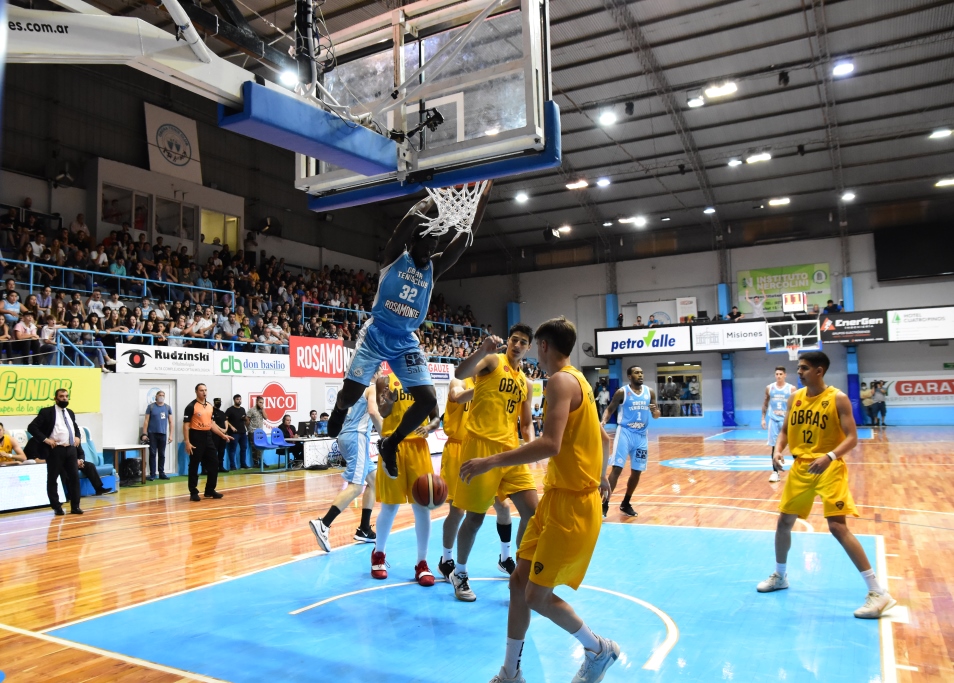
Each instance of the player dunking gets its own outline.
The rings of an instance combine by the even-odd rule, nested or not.
[[[822,498],[824,514],[832,534],[840,543],[861,574],[868,588],[865,604],[853,613],[856,618],[876,619],[897,603],[879,583],[862,546],[847,527],[846,514],[858,516],[848,485],[848,471],[844,458],[857,443],[857,432],[850,401],[846,395],[834,387],[826,386],[824,378],[831,362],[822,351],[810,351],[800,355],[797,372],[804,386],[788,399],[786,429],[780,432],[774,458],[780,466],[784,448],[789,447],[796,460],[786,480],[779,508],[780,512],[775,538],[776,570],[756,587],[759,592],[764,593],[788,588],[786,561],[791,544],[791,531],[797,518],[806,519],[811,511],[816,494]]]
[[[521,431],[525,442],[533,442],[532,409],[527,380],[519,366],[532,340],[533,332],[529,326],[518,322],[510,328],[505,353],[494,353],[503,340],[494,336],[488,337],[477,350],[457,367],[456,376],[462,378],[474,376],[474,394],[460,456],[461,463],[514,449],[518,446],[517,423],[519,418]],[[457,560],[455,564],[444,557],[439,567],[454,587],[457,599],[470,602],[477,599],[469,584],[467,565],[470,553],[486,514],[496,498],[502,501],[510,497],[520,514],[517,538],[518,546],[538,503],[535,480],[527,464],[498,469],[456,484],[453,506],[467,513],[457,535]]]
[[[454,495],[459,477],[460,456],[462,441],[465,436],[471,402],[473,398],[475,384],[472,378],[461,380],[454,377],[449,383],[448,400],[443,418],[443,430],[447,438],[442,454],[441,465],[441,475],[448,488],[447,502],[449,506],[448,513],[443,524],[442,560],[438,563],[439,569],[447,581],[455,566],[452,555],[460,524],[466,513],[453,505]],[[509,506],[495,497],[493,505],[496,514],[497,530],[501,545],[497,568],[510,575],[516,566],[511,554],[512,525]]]
[[[615,393],[601,420],[601,426],[605,426],[612,414],[618,410],[618,425],[610,461],[612,467],[608,479],[610,487],[610,495],[614,491],[620,475],[628,457],[630,461],[631,472],[626,487],[626,492],[620,506],[620,511],[624,514],[635,518],[638,514],[631,505],[631,498],[647,465],[648,451],[647,426],[650,415],[657,420],[660,416],[654,390],[644,385],[643,370],[637,366],[633,366],[628,369],[629,385],[620,388]],[[603,503],[602,511],[604,518],[608,512],[609,497]]]
[[[762,408],[762,420],[761,425],[762,429],[767,429],[767,414],[768,416],[768,444],[772,449],[772,463],[773,471],[768,480],[772,483],[778,482],[782,466],[775,461],[775,448],[786,417],[788,400],[792,393],[796,390],[794,386],[786,382],[787,371],[783,366],[776,366],[775,371],[775,382],[766,387],[765,396]]]
[[[372,427],[382,434],[383,426],[377,403],[376,382],[372,382],[357,403],[351,407],[337,439],[339,449],[346,463],[346,470],[341,474],[347,485],[336,497],[326,514],[320,519],[308,521],[320,547],[329,553],[331,548],[329,534],[330,527],[339,514],[361,493],[362,486],[366,485],[363,496],[361,522],[354,536],[355,541],[374,542],[376,537],[371,528],[370,519],[375,500],[375,487],[376,467],[370,457],[370,439]],[[372,379],[379,378],[377,371]]]
[[[572,683],[597,683],[619,656],[620,650],[615,642],[596,635],[586,626],[570,605],[554,594],[554,587],[565,584],[576,590],[583,580],[594,550],[601,527],[601,498],[609,495],[609,484],[605,477],[610,440],[602,429],[591,387],[581,372],[568,363],[576,339],[576,330],[572,323],[561,317],[544,322],[536,331],[539,364],[550,376],[546,389],[546,415],[542,437],[514,450],[461,463],[461,478],[466,482],[495,468],[505,468],[549,458],[543,496],[519,547],[517,569],[511,577],[506,650],[503,667],[490,683],[525,683],[520,668],[520,660],[532,610],[549,619],[576,638],[584,649],[584,660]]]
[[[382,361],[387,361],[413,401],[392,433],[378,444],[379,453],[386,475],[392,479],[397,479],[397,446],[425,420],[437,404],[436,392],[415,332],[425,320],[435,280],[455,264],[466,248],[471,235],[459,231],[442,253],[434,253],[438,245],[438,237],[432,234],[422,235],[419,217],[433,208],[435,202],[429,197],[415,205],[399,223],[384,250],[383,257],[386,266],[381,270],[377,292],[372,307],[371,315],[361,328],[356,341],[356,350],[328,423],[328,434],[335,438],[340,431],[348,409],[360,399],[372,376]],[[471,232],[477,232],[493,183],[488,181],[476,210]]]
[[[376,484],[378,501],[381,505],[377,520],[377,533],[371,559],[371,576],[376,579],[387,579],[387,567],[385,558],[386,544],[400,505],[410,503],[414,514],[417,545],[417,563],[415,567],[415,579],[421,586],[434,586],[434,577],[427,564],[426,557],[431,525],[429,509],[414,502],[412,491],[413,484],[419,476],[434,473],[426,436],[440,425],[436,403],[431,410],[430,419],[417,424],[415,430],[399,445],[396,461],[400,475],[396,480],[382,475],[383,468],[378,468]],[[393,373],[375,380],[379,411],[383,419],[381,435],[387,437],[403,422],[415,403],[412,394],[404,389],[400,381]]]

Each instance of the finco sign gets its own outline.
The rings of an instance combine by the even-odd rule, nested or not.
[[[292,377],[302,377],[343,378],[354,352],[351,348],[346,347],[342,341],[337,339],[321,339],[293,336],[290,339],[290,356],[291,366],[290,373]]]
[[[672,327],[644,328],[625,328],[596,330],[596,356],[614,356],[641,355],[680,352],[686,352],[691,350],[690,330],[688,326],[676,326]]]
[[[270,381],[266,379],[246,377],[235,377],[232,381],[232,391],[242,395],[245,406],[254,406],[257,398],[263,398],[265,421],[268,427],[278,426],[286,414],[291,415],[293,425],[297,426],[298,422],[307,420],[311,405],[311,382],[304,380],[287,379]]]
[[[240,376],[261,376],[290,377],[290,356],[282,354],[264,354],[237,352],[215,351],[213,357],[215,375]]]
[[[116,343],[117,372],[148,374],[191,374],[208,376],[213,374],[213,354],[212,350],[128,344],[124,343]]]
[[[766,348],[767,340],[766,326],[763,321],[750,322],[728,323],[708,325],[692,325],[692,346],[694,351],[722,351],[729,350]]]

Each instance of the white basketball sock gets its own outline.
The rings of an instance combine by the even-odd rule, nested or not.
[[[787,563],[776,563],[776,573],[780,576],[784,578],[787,573]]]
[[[454,573],[459,575],[467,573],[467,567],[466,563],[457,563],[455,566]]]
[[[411,505],[415,519],[415,529],[417,540],[418,563],[426,559],[427,550],[431,526],[430,512],[426,507],[413,503]]]
[[[602,647],[597,637],[584,623],[578,631],[572,634],[582,644],[585,649],[598,654],[602,651]]]
[[[453,557],[453,548],[442,548],[442,560],[445,562],[451,561]]]
[[[507,638],[505,660],[503,666],[505,675],[509,678],[515,678],[519,669],[520,662],[525,640],[518,640]]]
[[[869,592],[874,592],[881,596],[887,591],[880,585],[873,569],[869,569],[860,573],[866,584]]]
[[[501,546],[500,556],[501,560],[505,560],[510,557],[510,551],[511,545],[508,541],[507,543],[501,542],[500,546]]]
[[[399,505],[381,504],[379,513],[376,519],[376,529],[375,552],[385,552],[386,544],[399,508]]]

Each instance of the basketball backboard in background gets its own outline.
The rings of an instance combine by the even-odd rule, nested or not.
[[[797,352],[813,350],[821,350],[822,346],[819,331],[819,322],[817,318],[808,320],[787,320],[766,322],[767,341],[766,348],[767,353],[790,353],[792,346],[797,345]]]
[[[783,313],[804,313],[807,309],[807,294],[804,292],[791,292],[789,293],[783,293],[782,297],[783,309]]]
[[[408,138],[407,175],[402,181],[396,158],[394,172],[364,175],[303,154],[296,154],[296,186],[311,195],[310,208],[320,211],[415,194],[425,187],[443,187],[559,166],[559,110],[551,100],[548,4],[547,0],[422,0],[331,35],[338,66],[324,74],[323,85],[337,101],[357,112],[371,112],[380,129],[410,131],[432,117],[436,108],[443,121]],[[421,75],[406,83],[429,59],[440,64],[440,51],[487,9],[489,13],[438,74],[429,65]]]

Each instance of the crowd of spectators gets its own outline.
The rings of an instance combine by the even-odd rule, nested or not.
[[[148,243],[144,231],[135,236],[128,221],[101,241],[95,241],[82,213],[66,228],[43,227],[32,212],[21,222],[20,211],[13,207],[0,220],[0,245],[5,257],[22,263],[0,262],[0,274],[8,275],[1,307],[0,345],[15,362],[53,362],[57,329],[72,343],[63,350],[72,361],[80,348],[96,365],[107,369],[114,364],[116,342],[286,353],[290,336],[354,340],[371,309],[378,282],[378,273],[326,265],[314,270],[287,267],[285,261],[258,249],[257,235],[249,231],[241,249],[235,251],[213,239],[211,254],[202,261],[185,246],[174,248],[165,244],[162,235]],[[452,308],[439,293],[432,298],[427,320],[418,333],[423,351],[429,359],[451,362],[468,356],[493,329],[488,325],[477,326],[471,306]],[[35,290],[21,303],[17,286],[32,280]]]

